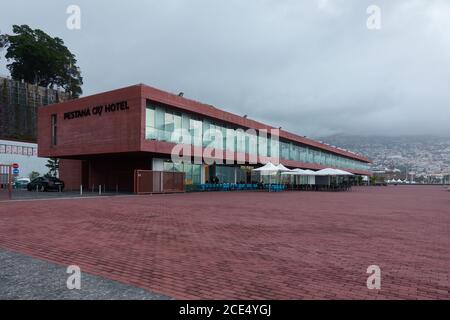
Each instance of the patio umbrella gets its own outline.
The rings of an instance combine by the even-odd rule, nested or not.
[[[256,169],[252,169],[254,170],[252,171],[259,172],[262,174],[271,175],[275,174],[280,171],[279,168],[270,162],[267,163],[267,164],[262,167]]]
[[[306,176],[311,177],[316,175],[316,172],[311,170],[305,170],[298,168],[296,169],[290,170],[289,172],[285,172],[281,173],[282,175],[299,176]]]
[[[327,169],[323,169],[316,172],[315,175],[320,176],[335,176],[340,175],[339,171],[335,170],[337,169],[329,168],[325,168]]]
[[[291,170],[287,168],[283,165],[280,163],[275,167],[277,167],[279,171],[277,172],[280,173],[287,172],[291,172]],[[281,179],[281,175],[278,176],[279,180],[278,178],[280,185],[282,183]]]
[[[317,171],[316,174],[318,176],[327,176],[328,178],[328,185],[331,185],[331,177],[334,176],[342,176],[343,174],[339,170],[331,168],[327,168]]]
[[[271,177],[272,175],[276,175],[280,170],[279,168],[270,162],[267,163],[267,164],[262,167],[255,169],[253,169],[253,171],[262,173],[260,174],[263,175],[268,175],[269,177],[269,191],[270,193]]]
[[[346,176],[354,176],[354,174],[343,170],[337,169],[334,170],[339,174],[337,175]]]
[[[281,163],[276,166],[279,170],[281,172],[287,172],[291,171],[291,170],[287,168],[283,165]]]
[[[308,183],[306,184],[315,184],[315,181],[316,171],[313,171],[308,169],[306,170],[301,170],[303,171],[302,175],[308,177]]]
[[[292,181],[292,191],[294,188],[294,184],[296,183],[295,178],[295,176],[299,176],[300,174],[296,169],[294,170],[290,170],[286,172],[282,172],[281,175],[284,176],[292,176],[294,177],[294,181],[290,180],[291,183]]]
[[[281,175],[293,175],[291,176],[297,175],[301,175],[295,171],[289,171],[287,172],[282,172]]]

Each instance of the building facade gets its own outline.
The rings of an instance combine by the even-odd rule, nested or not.
[[[17,164],[19,173],[15,174],[17,178],[29,178],[32,172],[38,172],[41,176],[46,174],[49,170],[46,166],[48,159],[38,157],[38,145],[34,143],[10,140],[0,140],[0,164],[9,165]]]
[[[77,189],[81,185],[87,188],[100,185],[112,190],[132,191],[134,170],[175,171],[186,172],[186,184],[199,184],[217,179],[221,182],[248,182],[252,179],[251,170],[268,161],[279,162],[288,167],[318,170],[327,167],[341,168],[359,175],[370,175],[369,161],[366,157],[281,130],[253,120],[227,112],[211,106],[141,84],[40,108],[38,115],[38,134],[39,156],[60,158],[60,176],[69,188]],[[173,161],[182,158],[183,162]]]

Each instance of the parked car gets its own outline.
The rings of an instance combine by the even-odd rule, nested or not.
[[[14,181],[14,188],[17,189],[26,189],[29,183],[30,183],[30,179],[28,178],[19,178]]]
[[[39,177],[31,181],[27,186],[27,190],[30,191],[48,191],[52,190],[59,191],[63,191],[64,189],[64,182],[57,178],[53,177]]]

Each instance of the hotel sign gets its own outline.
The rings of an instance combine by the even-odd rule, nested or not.
[[[100,116],[105,113],[112,113],[124,111],[129,110],[128,101],[121,101],[119,102],[113,103],[95,106],[93,107],[82,109],[64,113],[64,120],[69,120],[86,117],[95,116]]]

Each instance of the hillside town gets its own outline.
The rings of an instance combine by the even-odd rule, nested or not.
[[[418,183],[437,184],[450,183],[450,138],[431,136],[411,136],[389,137],[337,135],[321,138],[320,139],[328,143],[338,145],[366,155],[373,161],[372,166],[372,170],[375,175],[381,176],[388,180],[399,180],[414,181]]]

